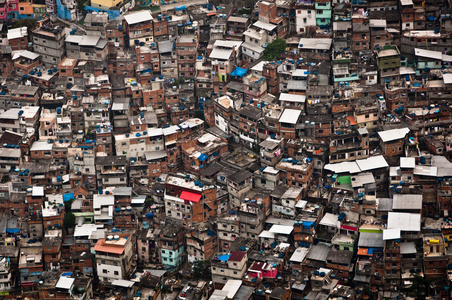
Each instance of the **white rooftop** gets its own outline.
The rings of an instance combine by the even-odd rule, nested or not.
[[[230,49],[234,48],[239,49],[242,43],[241,41],[236,41],[220,40],[216,40],[214,44],[214,48],[217,47],[230,48]]]
[[[320,222],[320,225],[322,225],[330,227],[339,227],[338,224],[339,224],[338,217],[340,216],[329,213],[326,213]]]
[[[274,175],[278,174],[279,172],[280,171],[271,166],[267,166],[263,171],[264,173],[268,173]]]
[[[45,141],[35,141],[32,146],[30,150],[31,151],[52,151],[53,147],[53,144]]]
[[[406,128],[391,129],[391,130],[382,131],[378,132],[378,133],[380,137],[384,143],[388,142],[405,138],[405,137],[410,131],[408,127],[404,127]]]
[[[143,10],[138,12],[125,15],[124,17],[127,23],[130,25],[136,24],[153,20],[153,18],[149,10]]]
[[[99,209],[103,206],[110,206],[114,205],[114,196],[112,195],[107,195],[101,194],[103,195],[95,194],[93,196],[93,208],[95,209]]]
[[[65,277],[61,276],[58,281],[56,285],[55,284],[55,288],[61,289],[65,289],[69,290],[72,286],[75,280],[75,278],[73,278]]]
[[[443,58],[442,53],[439,51],[435,51],[418,48],[415,48],[414,51],[416,56],[427,58],[435,59],[438,60],[442,60]]]
[[[39,197],[44,196],[44,187],[40,186],[33,186],[32,189],[32,196],[35,197],[35,196]]]
[[[382,155],[377,155],[379,156],[372,156],[368,158],[360,160],[356,160],[356,162],[361,171],[366,171],[381,168],[387,167],[389,166],[385,159]]]
[[[444,84],[452,84],[452,73],[450,74],[443,74],[443,80]]]
[[[270,228],[269,232],[279,234],[290,235],[293,230],[293,226],[279,225],[275,224]]]
[[[388,215],[387,229],[399,229],[402,231],[416,231],[416,232],[420,231],[421,218],[420,214],[403,213],[393,212],[389,212]]]
[[[94,232],[98,230],[98,229],[102,229],[104,225],[102,224],[83,224],[80,226],[75,226],[74,233],[74,238],[87,236],[89,239],[93,232]]]
[[[259,28],[263,29],[267,31],[270,31],[274,30],[277,26],[272,24],[261,21],[258,21],[254,23],[253,26],[255,26]]]
[[[400,167],[403,168],[415,168],[415,158],[413,157],[401,157],[400,160]]]
[[[285,109],[279,120],[280,123],[284,123],[295,124],[298,122],[298,119],[301,114],[301,110],[289,109]]]
[[[7,33],[7,38],[8,40],[20,38],[27,36],[28,36],[28,31],[27,27],[20,27],[22,28],[9,29]]]
[[[258,63],[249,70],[257,72],[262,72],[263,70],[264,65],[268,62],[266,61],[262,61]]]
[[[227,298],[229,299],[233,299],[235,295],[236,295],[242,284],[242,281],[240,280],[233,280],[229,279],[223,287],[222,291],[227,291]]]
[[[296,249],[290,259],[291,262],[295,262],[302,263],[305,258],[310,248],[300,247]]]
[[[267,230],[263,230],[259,235],[259,238],[267,238],[274,239],[275,235],[275,234]]]
[[[387,240],[400,239],[401,235],[400,233],[400,229],[396,228],[397,229],[389,229],[383,230],[383,240]]]
[[[380,168],[386,167],[390,166],[388,164],[382,155],[372,156],[366,159],[358,160],[351,162],[344,162],[332,164],[326,164],[324,169],[340,174],[341,173],[348,173],[352,174],[357,173],[364,171],[367,171]]]
[[[331,49],[332,39],[328,38],[301,38],[299,42],[298,48],[300,49],[321,50],[327,50]]]
[[[26,50],[22,50],[24,51],[14,51],[14,53],[12,59],[13,60],[15,60],[21,57],[26,58],[32,60],[33,60],[37,59],[40,55],[33,52]]]
[[[393,210],[405,210],[403,209],[409,210],[414,209],[418,210],[422,209],[422,201],[423,197],[422,194],[395,194],[393,197]]]
[[[213,59],[228,60],[229,60],[233,51],[232,49],[228,49],[214,48],[211,53],[210,52],[209,58]]]
[[[279,100],[282,101],[291,102],[295,102],[304,103],[306,100],[306,95],[298,95],[286,93],[281,93],[280,96]]]

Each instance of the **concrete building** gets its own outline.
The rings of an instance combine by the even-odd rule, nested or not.
[[[99,239],[93,249],[95,252],[96,266],[100,282],[111,283],[115,280],[125,279],[129,279],[134,269],[132,245],[132,240],[129,234],[120,234],[112,236],[110,235],[105,238]]]

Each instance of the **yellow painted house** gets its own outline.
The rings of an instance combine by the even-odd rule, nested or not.
[[[118,6],[118,8],[123,1],[121,0],[91,0],[91,6],[95,8],[106,9],[110,9],[110,8]]]

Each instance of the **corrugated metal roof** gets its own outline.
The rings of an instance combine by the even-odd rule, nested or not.
[[[329,246],[322,244],[317,244],[319,245],[314,245],[311,247],[309,252],[306,257],[307,259],[325,262],[326,259],[331,249]]]
[[[395,194],[393,197],[393,208],[394,210],[398,210],[409,209],[407,210],[416,209],[422,209],[422,201],[423,197],[422,194]]]
[[[377,248],[383,248],[384,246],[383,235],[384,234],[380,233],[361,232],[359,236],[358,245],[358,247]]]
[[[94,248],[94,251],[104,252],[109,253],[118,254],[122,254],[124,251],[124,247],[122,246],[116,246],[104,245],[105,239],[99,239]]]

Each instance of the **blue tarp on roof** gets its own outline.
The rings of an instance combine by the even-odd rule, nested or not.
[[[247,73],[247,69],[239,68],[241,67],[236,67],[236,69],[229,75],[234,76],[242,77]]]
[[[13,233],[18,233],[21,231],[17,228],[8,228],[7,230],[6,228],[6,233],[15,234]]]
[[[186,6],[177,6],[176,8],[175,6],[175,11],[182,11],[186,10]]]
[[[208,156],[205,154],[201,153],[199,157],[198,156],[198,160],[203,161],[205,161],[206,160]]]
[[[218,257],[218,260],[223,261],[228,261],[228,260],[230,256],[231,255],[222,255]]]
[[[72,199],[74,199],[74,193],[65,193],[67,194],[63,194],[63,200],[64,202],[68,201]]]
[[[308,229],[312,227],[310,226],[312,226],[314,222],[304,221],[303,222],[303,227],[304,229]]]

